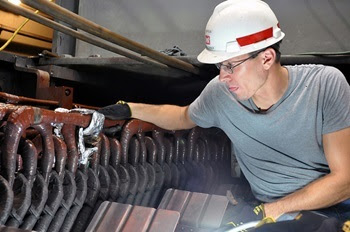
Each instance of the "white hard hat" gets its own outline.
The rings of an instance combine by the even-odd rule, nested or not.
[[[205,44],[206,48],[197,56],[198,60],[203,63],[213,64],[222,62],[231,58],[259,50],[275,44],[283,38],[285,34],[281,30],[277,18],[267,3],[260,0],[228,0],[217,5],[212,15],[207,24],[205,32]]]

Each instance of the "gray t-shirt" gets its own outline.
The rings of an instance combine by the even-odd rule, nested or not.
[[[342,129],[350,126],[350,88],[343,74],[337,68],[320,65],[299,65],[297,66],[286,66],[289,73],[289,80],[288,87],[283,97],[267,111],[263,113],[259,113],[252,100],[240,101],[236,99],[234,94],[229,91],[225,84],[219,81],[217,77],[210,81],[201,94],[189,107],[189,113],[191,118],[198,126],[206,128],[211,127],[221,128],[231,140],[237,160],[257,199],[267,202],[275,200],[299,189],[316,179],[330,172],[325,156],[322,143],[322,135]]]

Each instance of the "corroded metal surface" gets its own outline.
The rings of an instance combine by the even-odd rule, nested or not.
[[[128,204],[124,204],[111,202],[103,202],[89,225],[86,231],[99,231],[103,232],[116,231],[114,232],[121,231],[125,232],[132,231],[141,231],[159,232],[157,231],[170,232],[175,231],[176,226],[181,215],[177,212],[168,210],[160,209],[157,210],[153,208],[138,206],[133,206]]]
[[[182,227],[192,228],[192,231],[197,229],[198,231],[201,229],[212,229],[219,228],[221,224],[224,214],[228,205],[228,201],[225,196],[205,194],[203,193],[192,192],[170,189],[168,189],[161,202],[158,208],[160,209],[173,210],[179,212],[181,216],[180,221],[177,227],[180,231]]]
[[[117,231],[131,231],[138,227],[137,231],[174,231],[178,224],[193,227],[216,227],[225,202],[219,200],[212,202],[216,197],[209,195],[224,176],[224,172],[213,172],[224,168],[230,153],[227,138],[221,139],[204,129],[197,127],[191,130],[177,131],[166,131],[152,124],[134,119],[117,121],[105,120],[95,124],[96,112],[91,110],[59,110],[55,111],[31,106],[22,106],[0,103],[0,120],[2,124],[0,150],[1,148],[0,177],[1,192],[0,199],[0,224],[29,230],[46,231],[85,231],[91,221],[105,205],[103,201],[118,202],[119,207],[124,204],[131,206],[119,211],[100,215],[106,230],[113,228]],[[191,192],[194,190],[203,191],[202,196]],[[203,210],[212,208],[213,215]],[[208,224],[203,224],[202,218],[212,218],[205,221]],[[168,188],[178,188],[169,192]],[[82,156],[86,160],[82,163]],[[117,218],[110,219],[117,214]]]

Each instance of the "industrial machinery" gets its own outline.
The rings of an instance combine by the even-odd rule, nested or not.
[[[181,23],[182,17],[194,16],[189,12],[199,7],[194,2],[187,6],[182,0],[177,6],[172,3],[163,11],[172,13],[164,15],[148,14],[143,23],[141,9],[154,13],[155,8],[149,9],[139,2],[89,1],[72,1],[22,0],[22,5],[14,5],[6,0],[0,0],[0,46],[8,40],[9,46],[0,50],[0,94],[1,146],[0,175],[0,232],[12,227],[24,231],[208,231],[220,227],[230,199],[226,195],[226,191],[236,184],[242,183],[229,139],[222,131],[216,128],[205,129],[197,127],[182,131],[169,131],[136,119],[126,120],[110,120],[102,118],[95,110],[102,106],[115,103],[119,100],[157,104],[166,104],[188,105],[197,97],[211,78],[219,73],[214,65],[205,65],[198,62],[196,56],[201,49],[201,40],[207,18],[200,16],[187,25],[189,30]],[[292,53],[297,46],[290,38],[286,40],[287,54],[282,56],[281,62],[286,65],[317,63],[336,66],[349,78],[350,74],[349,44],[342,40],[350,36],[350,21],[341,16],[350,10],[350,3],[340,0],[339,5],[329,4],[338,16],[329,20],[335,22],[342,21],[333,29],[325,25],[323,30],[338,47],[313,44],[318,51],[304,50],[313,38],[302,38],[303,45],[299,54]],[[128,21],[118,22],[118,16],[113,19],[113,12],[125,16],[127,8],[135,16],[124,36],[116,31],[119,27],[128,28]],[[316,24],[320,19],[316,10],[309,1],[305,1],[306,6],[314,17]],[[10,38],[25,17],[31,21],[26,26],[19,28],[17,37]],[[239,191],[249,198],[249,187],[243,184]],[[204,13],[210,12],[219,0],[205,6]],[[292,30],[293,38],[306,35],[299,31],[299,35]],[[159,17],[168,20],[163,29]],[[300,30],[308,31],[312,26],[307,25]],[[162,37],[171,43],[161,44]],[[295,3],[295,11],[299,11],[299,3]],[[155,24],[156,28],[149,29],[150,24]],[[161,9],[162,4],[157,2],[157,7]],[[149,46],[143,45],[142,38]],[[192,45],[197,42],[198,48]]]

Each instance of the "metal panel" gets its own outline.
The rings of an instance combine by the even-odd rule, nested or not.
[[[158,209],[155,216],[149,229],[149,232],[160,232],[169,231],[167,232],[175,231],[175,229],[179,220],[180,216],[180,213],[175,211],[166,210],[160,209]]]
[[[129,219],[126,223],[125,226],[122,231],[124,232],[135,231],[143,232],[146,231],[150,224],[154,214],[156,210],[154,208],[150,208],[139,206],[134,206],[130,215]]]
[[[220,225],[225,212],[228,205],[228,201],[226,197],[217,195],[212,195],[205,213],[202,220],[201,227],[218,228]]]
[[[165,232],[171,232],[175,231],[177,225],[179,220],[180,214],[177,212],[168,210],[160,209],[157,210],[149,207],[135,206],[124,204],[112,202],[104,201],[100,206],[90,223],[86,231],[97,231],[104,232],[121,231],[125,232],[134,231]]]
[[[181,218],[181,219],[180,223],[186,225],[192,226],[195,227],[199,227],[200,223],[201,216],[203,215],[205,208],[210,198],[208,194],[198,193],[193,193],[185,210]]]
[[[180,190],[168,189],[163,198],[158,208],[170,210],[174,210],[180,212],[181,216],[180,221],[177,227],[177,231],[187,230],[189,231],[193,231],[198,229],[202,230],[202,229],[206,230],[220,227],[224,214],[228,205],[228,201],[226,196],[215,195],[193,192],[184,191]]]
[[[155,50],[163,50],[167,48],[171,48],[175,45],[179,46],[183,51],[190,55],[197,54],[203,47],[203,38],[205,25],[214,7],[221,0],[208,1],[204,2],[201,0],[183,0],[173,1],[153,0],[149,1],[127,0],[116,1],[108,0],[101,2],[89,0],[80,0],[79,14],[130,39],[145,45]],[[99,54],[103,57],[117,56],[112,53],[87,44],[85,42],[77,41],[76,52],[76,57],[86,57],[92,55]]]
[[[165,1],[161,0],[142,1],[134,0],[124,0],[118,1],[108,0],[102,1],[80,0],[79,14],[130,39],[137,41],[156,50],[161,50],[177,45],[189,55],[196,56],[204,47],[204,32],[205,26],[214,8],[221,0],[208,1],[194,0]],[[282,45],[282,54],[296,54],[304,52],[317,51],[329,52],[350,50],[350,44],[347,40],[350,36],[350,21],[348,15],[350,11],[350,1],[346,0],[273,0],[266,0],[276,14],[282,28],[286,35]],[[86,57],[93,54],[99,54],[104,57],[116,55],[77,40],[76,56]]]
[[[190,195],[191,193],[187,191],[183,191],[179,190],[168,189],[165,195],[165,198],[169,199],[168,201],[166,200],[163,201],[164,197],[159,207],[157,208],[172,210],[180,212],[181,215],[183,211],[184,211],[187,203],[190,198]]]
[[[103,202],[98,210],[94,216],[86,231],[121,231],[121,229],[127,220],[129,214],[133,206],[129,205],[122,204],[111,202]]]
[[[5,227],[0,225],[0,232],[29,232],[32,230],[25,230],[12,227]]]
[[[73,56],[75,55],[75,45],[76,39],[72,37],[61,32],[55,31],[54,31],[53,35],[52,50],[53,52],[58,54],[59,55],[65,54],[69,54]],[[78,9],[79,1],[65,0],[56,0],[55,3],[73,12],[77,13]],[[72,27],[69,25],[65,25],[70,27]]]

